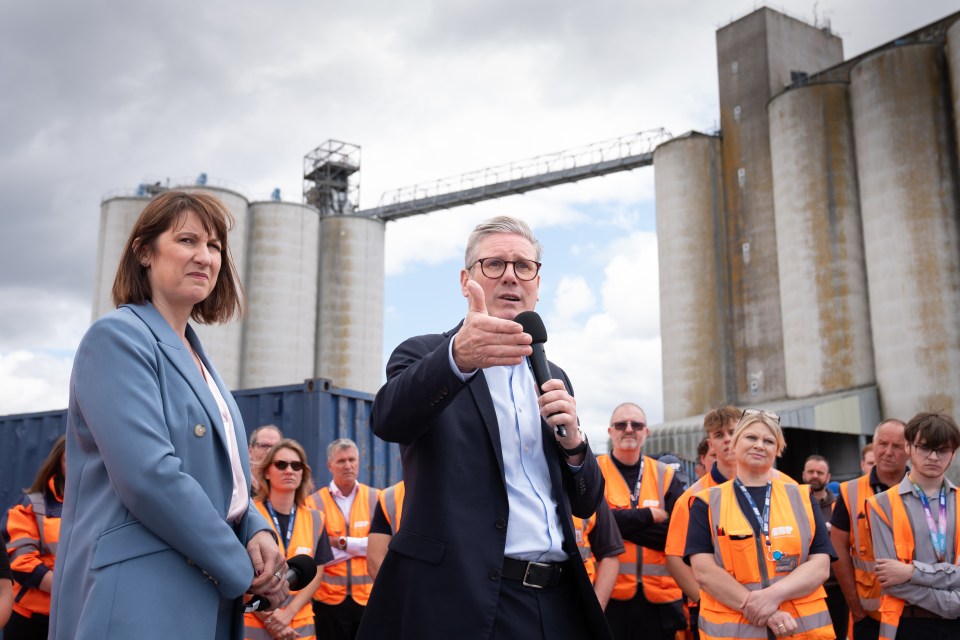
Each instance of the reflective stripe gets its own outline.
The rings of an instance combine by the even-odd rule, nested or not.
[[[833,624],[828,610],[824,610],[796,618],[800,629],[814,630],[823,627],[830,627],[832,633]]]
[[[636,564],[630,564],[620,563],[618,573],[621,575],[637,576],[636,568]]]
[[[800,565],[807,561],[809,554],[809,549],[812,539],[811,521],[804,517],[798,517],[805,512],[805,505],[801,497],[799,485],[785,484],[784,487],[790,501],[793,512],[797,515],[796,520],[798,525],[800,540]]]
[[[247,626],[244,631],[244,638],[247,640],[273,640],[273,636],[264,628],[254,627]]]
[[[880,638],[890,640],[894,640],[897,630],[897,626],[882,622],[880,624]]]
[[[349,575],[334,575],[324,572],[321,577],[321,582],[332,585],[341,586],[347,586],[349,582]]]
[[[721,497],[721,490],[719,486],[715,486],[708,489],[710,518],[711,523],[720,521]],[[711,534],[714,551],[714,560],[719,567],[724,567],[724,561],[721,554],[716,526],[711,526]]]
[[[875,572],[876,565],[875,561],[868,561],[864,560],[859,556],[855,555],[851,555],[852,564],[855,568],[859,570],[868,572],[873,573]]]
[[[872,599],[860,598],[861,605],[864,610],[870,612],[875,612],[879,610],[881,601],[880,598]]]
[[[746,624],[742,624],[734,622],[718,623],[713,622],[701,616],[699,620],[699,628],[702,633],[714,638],[732,638],[755,639],[765,640],[768,638],[767,627],[762,627]]]
[[[395,523],[396,521],[396,509],[397,507],[395,491],[395,485],[393,485],[384,490],[383,496],[384,498],[384,513],[391,527],[391,532],[395,534],[397,528]]]
[[[853,537],[854,549],[859,550],[861,544],[859,528],[857,521],[860,511],[859,480],[846,482],[848,495],[847,504],[848,516],[850,520],[850,532]],[[856,560],[860,559],[858,553],[851,553],[851,556]],[[873,572],[872,567],[869,571]],[[856,568],[856,561],[854,565]]]
[[[643,564],[642,571],[642,575],[647,576],[669,576],[670,574],[665,565],[653,564]]]

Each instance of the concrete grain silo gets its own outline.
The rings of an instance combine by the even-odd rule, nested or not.
[[[777,250],[779,265],[786,384],[788,397],[801,398],[875,384],[866,275],[865,270],[853,132],[846,82],[801,85],[778,95],[768,106],[773,176]]]
[[[717,55],[724,178],[726,258],[728,270],[730,342],[735,385],[730,396],[751,404],[785,397],[786,390],[779,276],[767,104],[796,74],[819,70],[843,61],[842,42],[833,34],[767,8],[762,8],[717,31]]]
[[[382,362],[384,287],[384,247],[385,223],[377,219],[344,215],[321,217],[319,287],[317,335],[316,376],[331,379],[336,386],[375,393],[382,382]]]
[[[203,345],[205,351],[215,365],[219,374],[227,386],[233,389],[240,388],[241,376],[241,355],[243,319],[235,319],[225,324],[211,325],[192,323]],[[173,187],[187,191],[199,191],[212,194],[221,200],[235,218],[235,225],[229,235],[229,247],[241,282],[246,283],[248,215],[249,203],[245,197],[235,191],[215,186],[204,186],[184,185]]]
[[[951,86],[951,101],[953,108],[954,123],[955,131],[960,131],[960,95],[960,20],[956,20],[948,29],[946,35],[946,50]],[[960,155],[960,135],[955,140],[958,146],[958,155]]]
[[[862,60],[851,71],[851,99],[855,135],[876,372],[884,416],[908,418],[921,410],[942,410],[955,415],[960,408],[960,240],[958,228],[956,150],[948,96],[943,89],[948,86],[942,47],[936,44],[911,44],[889,47]]]
[[[121,196],[106,199],[102,202],[96,271],[95,287],[92,314],[93,321],[116,308],[112,300],[112,289],[122,251],[133,227],[140,214],[150,199],[146,197],[132,196]]]
[[[657,227],[660,283],[660,303],[665,421],[703,413],[726,399],[723,361],[729,361],[728,341],[724,339],[723,285],[724,279],[722,227],[723,223],[722,163],[719,138],[695,133],[673,139],[659,146],[654,153]]]
[[[251,203],[249,218],[250,229],[245,287],[249,309],[244,324],[241,388],[250,388],[288,384],[313,377],[315,366],[315,347],[318,287],[319,215],[315,208],[303,204],[275,201]]]

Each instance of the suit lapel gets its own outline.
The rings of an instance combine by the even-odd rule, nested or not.
[[[501,479],[505,479],[503,458],[499,427],[492,397],[482,370],[480,370],[468,381],[467,386],[473,397],[486,430],[496,457]],[[457,333],[463,325],[462,321],[456,327],[443,335],[450,337]]]
[[[177,335],[152,304],[148,302],[143,305],[125,305],[143,321],[155,336],[162,351],[188,384],[202,405],[225,451],[226,447],[224,428],[219,409],[206,383],[190,353]],[[192,328],[188,326],[187,335],[196,349],[198,343]],[[210,371],[210,366],[204,361]]]

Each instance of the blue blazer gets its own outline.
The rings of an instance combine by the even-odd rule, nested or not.
[[[358,637],[363,640],[441,638],[486,640],[491,637],[498,603],[509,509],[497,416],[484,375],[474,375],[465,385],[451,370],[448,359],[449,342],[458,328],[444,334],[415,337],[404,342],[394,351],[387,365],[387,383],[378,391],[371,415],[372,430],[383,440],[400,443],[406,490],[401,528],[392,538],[363,617]],[[583,607],[593,638],[609,638],[609,630],[576,546],[570,514],[589,518],[603,499],[604,482],[594,455],[588,451],[582,467],[574,474],[561,456],[551,428],[542,421],[544,447],[560,521],[581,601],[570,605]],[[551,364],[552,375],[571,386],[564,372]]]
[[[257,531],[270,529],[256,509],[250,508],[235,527],[224,520],[231,498],[233,480],[220,411],[191,355],[161,314],[149,304],[124,306],[97,321],[82,339],[74,361],[67,418],[66,483],[60,541],[55,565],[49,637],[55,640],[121,638],[153,639],[227,637],[232,624],[239,639],[243,630],[239,599],[253,579],[253,567],[244,545]],[[186,335],[217,384],[230,409],[245,475],[249,478],[249,463],[242,420],[232,397],[204,353],[194,331],[188,326]]]

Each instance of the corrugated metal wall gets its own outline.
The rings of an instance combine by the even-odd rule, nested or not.
[[[337,437],[348,437],[357,442],[361,463],[358,481],[380,488],[399,481],[402,473],[398,445],[385,443],[374,436],[369,428],[369,416],[373,399],[371,394],[333,387],[327,379],[310,379],[301,384],[238,391],[234,392],[248,434],[260,424],[277,424],[286,435],[300,442],[307,452],[317,487],[327,483],[331,478],[326,463],[326,445]],[[49,412],[0,416],[0,507],[4,512],[22,499],[22,490],[29,485],[53,443],[65,430],[66,410]]]

